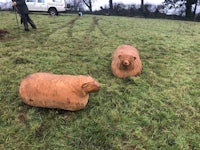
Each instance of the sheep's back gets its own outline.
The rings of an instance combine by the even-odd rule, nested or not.
[[[28,76],[24,79],[22,81],[20,85],[19,92],[22,99],[26,104],[33,106],[52,108],[57,108],[69,110],[75,110],[84,108],[88,102],[89,94],[84,92],[81,87],[81,83],[84,81],[90,81],[91,77],[84,76],[80,75],[76,76],[72,75],[58,75],[46,73],[36,73]]]

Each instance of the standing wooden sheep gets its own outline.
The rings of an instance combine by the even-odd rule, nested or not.
[[[47,73],[35,73],[29,75],[25,78],[22,81],[20,85],[19,91],[20,97],[21,97],[23,102],[29,105],[38,107],[53,108],[68,110],[73,111],[84,109],[88,102],[89,97],[89,93],[99,91],[100,87],[100,85],[95,79],[90,76],[80,75],[58,75]]]
[[[142,70],[142,63],[140,59],[139,54],[136,48],[132,46],[128,45],[122,45],[118,47],[117,48],[114,52],[112,58],[112,62],[111,67],[112,73],[116,76],[120,78],[125,78],[131,76],[136,76],[141,74]]]

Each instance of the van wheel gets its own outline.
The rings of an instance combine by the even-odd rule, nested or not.
[[[58,15],[58,13],[56,9],[54,8],[50,8],[49,10],[49,14],[52,16]]]

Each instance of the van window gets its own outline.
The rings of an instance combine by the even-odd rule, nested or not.
[[[72,6],[69,4],[67,4],[67,8],[70,8]]]
[[[36,0],[27,0],[27,2],[36,2]]]
[[[38,3],[44,3],[46,1],[44,0],[38,0]]]
[[[53,2],[62,2],[62,0],[53,0]]]

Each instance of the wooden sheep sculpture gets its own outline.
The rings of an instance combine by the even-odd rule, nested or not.
[[[116,76],[120,78],[125,78],[131,76],[136,76],[141,74],[142,68],[142,64],[140,59],[139,54],[136,48],[132,46],[128,45],[122,45],[118,47],[117,48],[114,52],[112,58],[112,62],[111,67],[112,73]]]
[[[29,105],[38,107],[53,108],[68,110],[73,111],[84,109],[88,102],[89,97],[89,93],[99,91],[100,87],[100,85],[95,79],[88,75],[89,76],[81,75],[58,75],[47,73],[35,73],[29,75],[21,81],[21,82],[19,90],[20,98],[21,96],[23,102]]]

